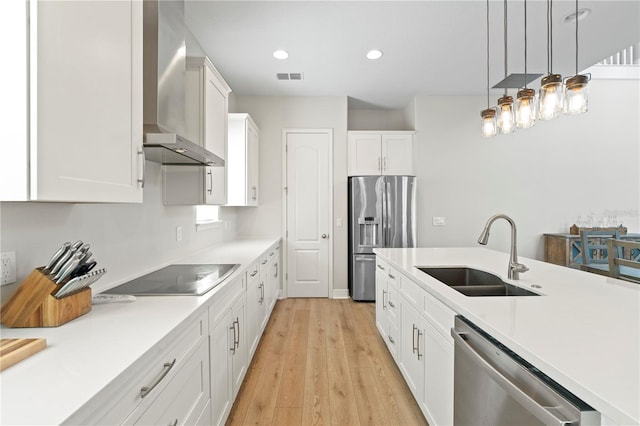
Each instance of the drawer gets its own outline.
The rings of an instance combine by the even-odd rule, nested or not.
[[[247,288],[254,287],[259,285],[260,275],[259,261],[255,261],[257,262],[252,263],[247,270]]]
[[[426,291],[417,284],[411,280],[401,275],[400,280],[399,293],[419,312],[423,312],[424,308],[424,298]]]
[[[209,323],[212,331],[220,319],[239,297],[246,293],[246,279],[245,274],[242,274],[237,277],[231,282],[225,285],[225,288],[221,289],[218,294],[213,297],[213,301],[209,307]],[[251,274],[248,271],[247,276]]]
[[[132,414],[126,423],[140,425],[173,425],[194,424],[201,415],[210,398],[209,389],[209,368],[208,343],[207,339],[202,339],[196,350],[184,361],[175,375],[167,385],[148,406],[143,407]]]
[[[426,313],[427,319],[431,322],[435,329],[443,335],[448,341],[453,341],[450,335],[450,331],[453,326],[456,313],[429,293],[425,293],[425,307],[424,312]]]
[[[170,333],[136,361],[93,399],[83,407],[83,412],[76,413],[69,419],[69,423],[80,423],[120,424],[135,410],[146,409],[152,401],[173,378],[189,353],[199,344],[208,340],[208,312],[202,312],[197,316],[186,321]],[[151,387],[157,382],[157,384],[142,398],[142,387]]]

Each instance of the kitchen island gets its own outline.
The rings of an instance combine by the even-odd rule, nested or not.
[[[407,278],[454,312],[465,317],[602,414],[604,424],[611,422],[620,425],[640,424],[640,286],[627,282],[524,258],[519,260],[531,269],[520,276],[520,281],[507,280],[508,254],[478,247],[474,248],[444,248],[376,249],[376,254],[401,275],[400,280]],[[539,294],[534,297],[467,297],[421,271],[416,267],[450,267],[454,266],[474,268],[497,275],[507,282]]]
[[[1,338],[47,338],[47,348],[3,371],[0,377],[0,424],[82,424],[157,423],[139,415],[151,411],[149,407],[157,398],[161,410],[171,408],[172,401],[160,404],[162,394],[175,383],[181,393],[182,401],[190,389],[177,383],[181,373],[192,367],[194,372],[209,371],[208,323],[213,330],[219,324],[228,329],[220,315],[229,308],[220,301],[229,298],[233,287],[235,300],[243,302],[247,287],[245,279],[262,257],[278,251],[279,238],[259,240],[238,240],[217,245],[187,257],[174,260],[175,264],[225,263],[241,264],[237,270],[220,284],[202,296],[139,297],[132,302],[95,305],[90,312],[59,327],[47,328],[0,328]],[[193,415],[205,424],[212,423],[209,414],[209,376],[203,373],[202,380],[190,380],[190,384],[202,387],[202,395],[198,396],[199,388],[194,391],[202,406]],[[177,366],[172,371],[166,370],[166,381],[158,375],[164,362],[172,359]],[[237,340],[234,352],[242,353],[245,341],[236,336],[234,327],[233,337]],[[212,386],[223,361],[214,359],[215,375],[211,376]],[[149,385],[148,396],[140,396],[140,386]],[[179,422],[196,423],[184,417]],[[161,378],[155,385],[150,385],[155,377]],[[243,323],[241,333],[247,332]],[[222,348],[226,352],[226,341]]]

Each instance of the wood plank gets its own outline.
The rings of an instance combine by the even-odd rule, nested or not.
[[[329,387],[329,392],[331,411],[331,423],[334,425],[360,425],[355,401],[354,392],[350,376],[349,365],[342,332],[342,325],[340,315],[340,304],[345,301],[337,300],[329,306],[327,334],[327,356]]]
[[[26,338],[24,339],[0,339],[0,371],[1,371],[17,363],[38,352],[46,347],[46,339],[42,338]]]
[[[309,333],[309,341],[307,349],[307,363],[305,377],[304,400],[302,414],[302,424],[316,426],[329,425],[331,420],[327,355],[326,332],[326,317],[325,313],[328,308],[329,299],[321,299],[310,306]]]
[[[297,426],[302,425],[302,407],[277,407],[273,425],[284,426]]]
[[[351,374],[354,388],[358,413],[361,424],[366,425],[390,425],[391,423],[383,406],[383,398],[378,389],[377,384],[372,372],[371,368],[360,368],[352,370]]]
[[[304,384],[306,364],[309,329],[309,319],[310,311],[307,309],[294,309],[291,332],[284,358],[284,369],[278,394],[277,407],[302,407],[304,395]]]

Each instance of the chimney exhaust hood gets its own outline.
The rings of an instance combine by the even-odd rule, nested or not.
[[[216,166],[221,167],[225,164],[222,158],[184,137],[185,129],[186,44],[185,40],[184,1],[152,0],[144,0],[143,9],[144,32],[143,37],[143,72],[144,148],[146,159],[164,164],[177,165]]]

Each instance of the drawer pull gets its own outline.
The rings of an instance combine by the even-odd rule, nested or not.
[[[233,330],[233,341],[230,350],[233,353],[231,354],[235,354],[236,346],[236,333],[235,320],[229,328],[229,330]]]
[[[259,300],[259,303],[262,304],[264,300],[264,283],[261,283],[259,287],[261,291],[261,296]]]
[[[250,276],[253,277],[258,273],[257,269],[253,271]]]
[[[261,264],[263,265],[267,263],[267,259],[266,259],[262,261]]]
[[[385,290],[383,290],[382,295],[383,296],[382,299],[382,306],[383,310],[386,310],[385,296],[387,295],[387,291]]]
[[[170,426],[177,426],[178,422],[178,421],[177,417],[173,422],[168,425]]]
[[[412,349],[414,354],[415,354],[417,349],[416,344],[416,334],[417,326],[416,328],[415,324],[412,324],[413,329],[412,332]]]
[[[384,271],[386,269],[379,264],[377,266],[377,267],[382,270]]]
[[[142,387],[140,395],[143,399],[147,395],[160,383],[173,367],[177,361],[175,357],[171,363],[168,362],[163,365],[163,370],[159,376],[155,379],[153,383],[149,386]]]
[[[240,332],[240,328],[239,319],[237,316],[234,322],[234,354],[235,352],[235,348],[236,350],[239,346]],[[236,331],[235,325],[237,325],[237,335],[235,329]]]
[[[389,299],[388,304],[389,306],[395,309],[395,304],[390,300]]]
[[[395,276],[391,274],[388,274],[388,277],[392,279],[395,279]]]
[[[269,257],[272,257],[275,253],[276,252],[271,252],[269,255]]]
[[[420,337],[422,336],[422,332],[418,329],[417,328],[418,333],[417,334],[417,344],[416,348],[417,352],[417,357],[419,361],[422,357],[424,355],[420,353]]]
[[[392,336],[389,335],[388,337],[389,341],[393,344],[395,344],[395,341]]]

